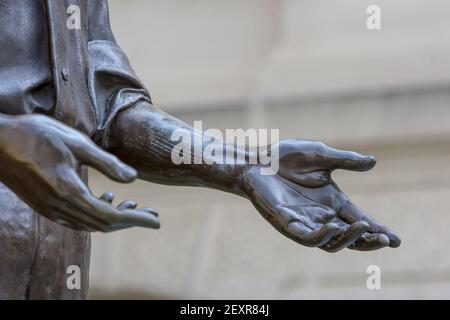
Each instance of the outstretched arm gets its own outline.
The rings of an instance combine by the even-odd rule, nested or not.
[[[351,152],[341,151],[328,147],[322,143],[294,139],[284,140],[275,145],[279,152],[279,171],[272,175],[262,175],[261,170],[264,166],[260,164],[242,163],[217,163],[203,159],[202,164],[175,164],[171,154],[180,141],[173,141],[173,132],[180,130],[201,141],[204,148],[213,143],[217,144],[215,149],[227,153],[249,155],[248,148],[228,145],[200,132],[196,132],[193,128],[146,102],[141,102],[135,106],[119,113],[110,126],[106,142],[109,151],[117,155],[120,159],[137,169],[140,178],[158,183],[209,187],[233,193],[248,198],[267,221],[284,235],[303,245],[317,247],[330,252],[334,252],[347,247],[359,250],[373,250],[386,246],[397,247],[400,243],[398,236],[390,229],[378,223],[351,202],[331,179],[331,172],[336,169],[363,171],[371,169],[375,164],[375,158]],[[189,157],[193,159],[196,155],[192,145]]]
[[[261,175],[262,165],[246,163],[232,164],[222,164],[212,161],[205,161],[200,164],[176,164],[172,159],[172,152],[179,142],[170,138],[174,132],[181,129],[189,136],[199,137],[203,146],[209,145],[212,139],[153,106],[149,94],[133,72],[126,57],[117,44],[111,31],[106,0],[90,2],[89,31],[89,44],[90,74],[88,79],[92,100],[99,110],[106,110],[95,141],[137,169],[140,177],[149,181],[168,184],[200,186],[209,187],[237,194],[248,198],[265,219],[282,234],[303,245],[318,247],[330,252],[338,251],[346,247],[359,250],[372,250],[387,246],[396,247],[400,244],[400,239],[392,230],[378,223],[351,202],[331,179],[331,172],[336,169],[363,171],[371,169],[375,164],[375,158],[329,148],[322,143],[292,139],[282,141],[276,146],[279,151],[279,171],[273,175]],[[233,147],[217,141],[214,149],[220,154],[230,153],[234,155],[254,156],[247,147]],[[190,154],[191,159],[196,154]]]

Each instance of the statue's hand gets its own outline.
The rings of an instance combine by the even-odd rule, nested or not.
[[[240,181],[241,187],[257,209],[278,231],[295,241],[305,246],[318,247],[329,252],[335,252],[347,247],[351,249],[362,250],[374,250],[387,246],[396,247],[400,245],[400,239],[392,230],[376,222],[362,210],[353,204],[331,179],[330,174],[335,169],[341,169],[363,171],[371,169],[376,163],[375,158],[363,156],[353,152],[342,151],[330,148],[319,142],[296,140],[284,140],[279,143],[280,165],[278,174],[265,176],[260,174],[260,165],[250,166],[243,170]]]
[[[137,174],[135,170],[121,162],[114,156],[100,149],[85,135],[57,121],[42,115],[26,115],[10,117],[0,129],[0,161],[1,181],[36,211],[52,220],[72,228],[80,230],[106,232],[136,226],[159,228],[159,221],[155,212],[149,209],[136,210],[134,205],[120,205],[116,208],[111,206],[108,199],[104,196],[100,199],[94,197],[78,175],[77,170],[81,164],[92,166],[115,181],[126,183],[134,180]]]

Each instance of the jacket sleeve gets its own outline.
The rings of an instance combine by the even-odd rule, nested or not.
[[[94,106],[97,111],[97,130],[94,138],[97,143],[103,147],[107,147],[108,129],[118,112],[131,107],[142,101],[152,103],[148,91],[138,78],[130,65],[128,59],[117,43],[111,30],[109,16],[107,0],[88,1],[89,27],[88,56],[89,62],[88,79],[87,79],[90,97]]]

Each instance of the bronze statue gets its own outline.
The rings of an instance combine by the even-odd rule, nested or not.
[[[260,164],[222,165],[218,164],[176,165],[171,161],[171,149],[175,146],[169,135],[176,129],[183,128],[194,134],[192,128],[153,106],[149,93],[133,72],[125,55],[118,46],[110,29],[106,0],[1,0],[0,5],[0,160],[1,175],[0,194],[0,299],[51,299],[87,297],[91,231],[111,231],[134,226],[159,228],[158,214],[151,208],[136,209],[137,205],[133,200],[124,201],[116,208],[111,207],[112,193],[106,193],[100,198],[93,197],[87,185],[86,166],[92,166],[112,179],[125,183],[133,181],[136,177],[158,183],[207,187],[233,193],[249,199],[265,219],[280,232],[300,244],[333,252],[343,249],[368,250],[399,246],[401,240],[392,230],[378,223],[351,202],[331,179],[331,172],[336,169],[363,171],[371,169],[375,164],[375,158],[330,148],[319,142],[290,139],[279,142],[280,168],[278,174],[264,176],[259,173]],[[66,270],[69,265],[79,265],[82,270],[82,290],[69,290],[66,286]],[[67,8],[72,5],[80,7],[80,28],[67,28]],[[247,153],[249,149],[223,145],[224,152]],[[204,136],[204,144],[211,138]]]

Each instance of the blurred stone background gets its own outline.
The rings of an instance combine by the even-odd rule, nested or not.
[[[304,299],[309,298],[450,298],[450,119],[450,2],[443,0],[313,0],[110,0],[112,26],[118,40],[138,74],[150,90],[155,104],[191,124],[196,120],[204,120],[204,128],[279,128],[281,136],[321,140],[332,146],[372,154],[378,158],[378,165],[369,173],[336,172],[335,178],[352,199],[379,220],[395,229],[403,237],[401,248],[362,253],[348,250],[333,254],[300,246],[282,236],[263,220],[249,202],[238,197],[206,189],[164,186],[142,182],[126,185],[115,184],[93,171],[91,185],[96,195],[108,190],[116,192],[116,200],[133,198],[142,205],[156,208],[161,212],[162,229],[158,231],[135,229],[109,234],[94,234],[91,273],[91,298],[236,298]],[[366,9],[371,3],[381,6],[382,30],[372,32],[366,28]],[[382,289],[370,291],[366,287],[366,267],[374,264],[380,266],[382,273]]]

